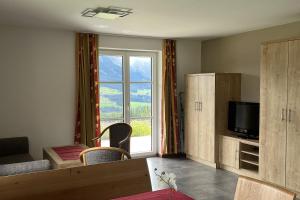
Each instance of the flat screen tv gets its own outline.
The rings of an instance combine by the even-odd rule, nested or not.
[[[252,139],[258,139],[259,135],[259,103],[241,102],[237,102],[231,101],[229,102],[228,117],[228,129],[232,131],[237,135],[241,137]]]

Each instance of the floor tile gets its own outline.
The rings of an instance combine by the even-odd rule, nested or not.
[[[154,173],[154,168],[156,168],[160,171],[164,171],[176,174],[176,181],[178,188],[178,190],[192,197],[197,200],[233,200],[235,192],[238,177],[236,174],[220,169],[215,169],[211,167],[189,160],[185,159],[170,159],[164,158],[155,157],[147,159],[152,185],[152,190],[158,190],[167,187],[159,184],[158,185],[158,180]]]

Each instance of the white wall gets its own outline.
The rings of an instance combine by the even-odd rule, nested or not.
[[[218,39],[204,41],[202,45],[202,68],[203,72],[231,72],[242,73],[242,100],[249,101],[259,102],[260,78],[260,44],[265,41],[287,38],[296,36],[300,36],[300,22],[293,23],[260,30],[254,31]]]
[[[42,148],[48,146],[68,145],[73,143],[74,127],[76,111],[75,64],[75,33],[66,31],[55,30],[0,26],[0,118],[0,138],[22,136],[28,136],[30,143],[30,153],[36,159],[42,159]],[[178,91],[182,91],[184,84],[184,73],[200,72],[200,66],[201,43],[189,40],[178,40],[177,45],[177,61]],[[158,65],[161,66],[162,39],[100,35],[99,47],[110,48],[140,50],[148,50],[157,52],[159,58]],[[159,86],[161,87],[161,81],[158,81]],[[159,90],[158,95],[162,92]]]
[[[7,27],[2,26],[0,29],[0,131],[0,137],[28,136],[30,143],[30,153],[36,159],[42,158],[42,147],[57,145],[73,144],[75,108],[75,34],[71,32],[48,30]]]
[[[177,88],[178,92],[180,92],[184,91],[184,76],[185,74],[196,73],[200,73],[201,71],[201,41],[199,40],[185,39],[178,39],[176,45],[177,65]]]
[[[99,38],[99,46],[102,48],[124,49],[135,50],[144,50],[157,51],[161,51],[162,49],[162,40],[160,39],[151,38],[133,37],[123,36],[105,35],[101,35],[100,33]]]

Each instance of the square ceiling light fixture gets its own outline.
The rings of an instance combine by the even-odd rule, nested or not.
[[[82,16],[87,17],[97,17],[103,19],[116,19],[120,17],[124,17],[132,13],[132,9],[127,8],[123,8],[111,6],[106,8],[100,7],[93,9],[89,8],[85,10],[81,13]]]

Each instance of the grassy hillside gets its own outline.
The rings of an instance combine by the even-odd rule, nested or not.
[[[101,96],[100,99],[100,108],[101,128],[102,130],[109,125],[118,121],[112,122],[108,122],[104,119],[118,119],[122,118],[123,114],[123,98],[122,91],[115,89],[107,87],[101,86],[100,89]],[[130,104],[130,113],[131,117],[138,118],[151,117],[151,102],[135,101],[131,101]],[[133,129],[132,137],[147,136],[151,134],[151,119],[135,119],[130,122]],[[151,89],[141,89],[131,93],[131,97],[134,96],[147,96],[151,98]]]

